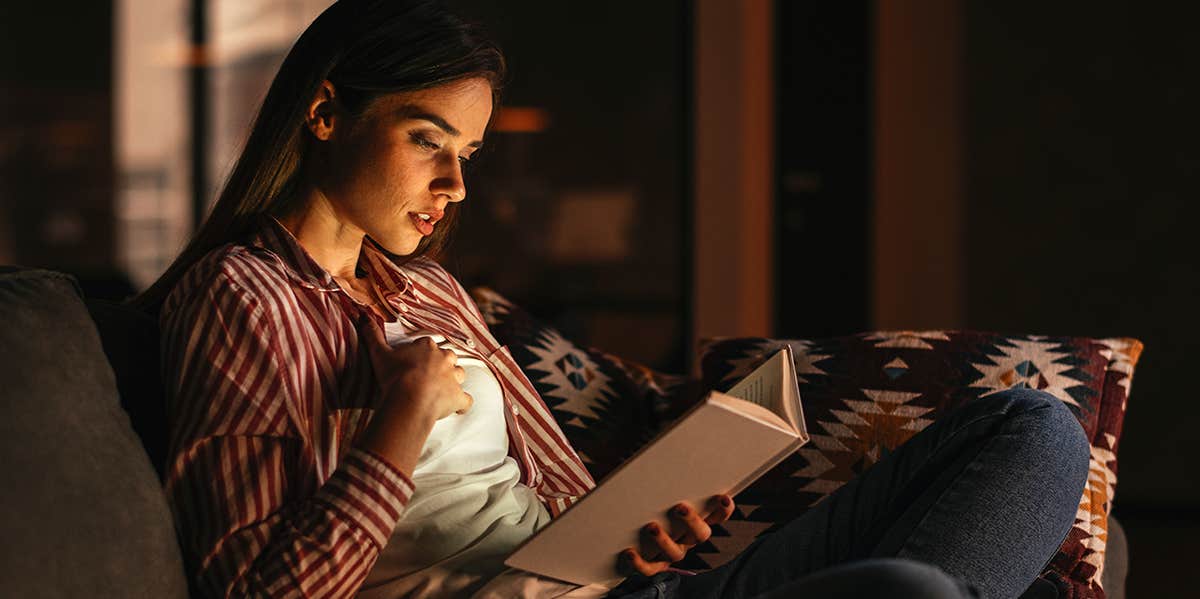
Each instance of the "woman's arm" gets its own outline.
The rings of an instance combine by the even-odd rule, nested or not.
[[[243,437],[214,437],[192,447],[187,457],[176,460],[167,489],[194,584],[202,597],[350,597],[360,587],[413,491],[410,480],[370,453],[352,449],[317,493],[306,499],[291,499],[287,463],[295,463],[296,443],[276,438],[247,436]]]
[[[319,489],[305,486],[316,477],[311,432],[308,398],[318,390],[306,389],[297,373],[303,366],[282,361],[280,348],[289,337],[257,300],[221,271],[189,294],[190,298],[163,319],[163,364],[171,402],[172,453],[165,486],[195,586],[205,597],[344,597],[356,593],[412,494],[412,482],[404,472],[371,450],[351,449]]]

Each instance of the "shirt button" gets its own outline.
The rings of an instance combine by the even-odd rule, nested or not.
[[[409,312],[409,307],[405,304],[401,303],[400,306],[401,311],[405,312],[405,313]]]
[[[474,348],[476,344],[475,343],[472,339],[467,339],[466,343],[468,347],[470,347]]]

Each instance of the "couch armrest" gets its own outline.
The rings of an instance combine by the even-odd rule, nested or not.
[[[1115,517],[1110,516],[1108,520],[1106,551],[1103,571],[1101,575],[1101,582],[1108,599],[1125,599],[1125,586],[1129,565],[1129,549],[1126,535],[1123,527]]]

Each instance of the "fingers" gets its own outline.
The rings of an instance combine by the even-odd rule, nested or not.
[[[669,563],[673,563],[683,559],[686,554],[686,549],[674,541],[667,532],[656,522],[651,522],[642,528],[641,537],[642,553],[653,558],[661,556]]]
[[[470,410],[473,405],[473,396],[466,392],[462,392],[465,397],[465,403],[464,407],[460,409],[455,411],[456,414],[462,415],[466,413]]]
[[[387,347],[386,340],[381,329],[375,325],[374,321],[364,313],[355,324],[360,336],[364,338],[364,342],[367,348],[368,359],[376,372],[379,373],[381,369],[380,356],[380,352]]]
[[[669,562],[660,562],[662,561],[650,562],[645,560],[637,550],[633,548],[628,548],[619,554],[618,564],[620,573],[625,575],[635,572],[648,577],[669,568]]]
[[[674,506],[670,512],[673,534],[669,534],[658,522],[650,522],[640,530],[639,547],[628,548],[619,555],[619,566],[627,573],[634,571],[646,576],[651,576],[668,568],[672,564],[685,558],[688,548],[705,541],[711,536],[711,524],[723,522],[732,514],[734,505],[732,499],[724,495],[719,495],[712,498],[713,509],[708,517],[703,517],[685,501]]]
[[[711,529],[709,525],[687,502],[678,504],[671,510],[672,536],[682,546],[689,547],[706,541],[711,535]]]
[[[422,335],[392,347],[388,344],[381,328],[375,324],[369,315],[363,314],[356,322],[356,327],[366,343],[370,360],[381,386],[386,393],[392,383],[407,373],[418,372],[414,384],[411,380],[406,388],[410,395],[417,396],[428,393],[426,401],[435,404],[439,420],[453,414],[466,414],[473,406],[474,398],[461,387],[466,381],[466,370],[457,364],[459,358],[454,349],[441,349],[432,336]]]
[[[380,328],[376,326],[372,318],[363,313],[356,322],[356,326],[361,336],[365,337],[368,347],[375,346],[371,349],[376,349],[380,346],[386,346],[386,341]]]
[[[735,505],[731,497],[727,495],[722,494],[720,495],[714,495],[710,500],[710,504],[711,510],[704,520],[708,524],[718,524],[724,522],[730,518],[734,511]]]

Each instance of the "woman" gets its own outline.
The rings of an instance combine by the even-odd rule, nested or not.
[[[594,486],[594,482],[505,348],[498,345],[459,282],[424,255],[440,247],[466,194],[461,168],[481,146],[505,72],[502,54],[434,1],[341,0],[322,14],[295,43],[270,89],[241,156],[210,217],[170,269],[137,301],[159,313],[172,435],[166,485],[194,588],[199,596],[595,597],[609,589],[576,587],[503,568],[505,555]],[[805,516],[759,539],[729,565],[695,576],[668,568],[734,510],[730,497],[715,497],[709,506],[676,505],[667,521],[646,524],[641,544],[620,554],[629,577],[611,596],[784,596],[838,593],[951,597],[1015,595],[1030,584],[1069,528],[1087,470],[1087,442],[1062,404],[1035,392],[997,394],[939,422]],[[1001,466],[1010,460],[1043,465],[1034,471]]]

